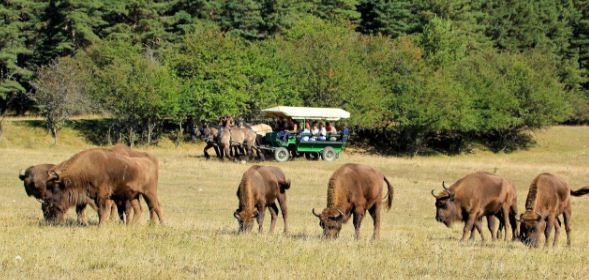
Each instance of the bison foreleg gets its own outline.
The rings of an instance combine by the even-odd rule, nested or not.
[[[461,238],[460,240],[462,243],[465,239],[467,234],[470,232],[472,236],[472,234],[473,228],[477,220],[477,215],[474,213],[469,213],[468,216],[467,220],[463,229],[463,233]]]
[[[135,198],[137,199],[133,199],[128,202],[132,208],[134,213],[133,216],[132,223],[134,224],[138,222],[142,214],[142,209],[140,203],[139,197]],[[127,219],[129,219],[129,213],[127,216]]]
[[[482,229],[482,217],[480,217],[475,223],[475,227],[481,237],[482,242],[485,242],[485,240]],[[471,231],[471,237],[470,239],[471,241],[474,240],[474,236]]]
[[[263,224],[264,220],[265,208],[262,206],[258,206],[257,209],[258,211],[257,220],[259,227],[259,233],[262,233],[263,231]]]
[[[555,235],[554,236],[553,247],[556,247],[558,244],[560,229],[560,225],[556,220],[554,221],[553,222]]]
[[[545,247],[548,247],[550,235],[553,227],[554,225],[554,220],[552,217],[548,217],[545,222],[546,226],[545,227],[544,233],[545,237]]]
[[[495,241],[496,239],[495,224],[496,221],[494,215],[487,215],[486,217],[489,231],[490,231],[492,241]]]
[[[278,209],[277,205],[274,202],[270,204],[269,203],[268,207],[271,217],[270,233],[273,233],[276,225],[276,222],[278,213]]]
[[[355,239],[358,240],[359,240],[360,236],[360,229],[361,225],[365,212],[365,210],[363,209],[356,209],[353,214],[353,222],[355,230]]]
[[[77,205],[76,206],[77,219],[78,223],[85,226],[88,225],[87,220],[85,213],[85,209],[87,205],[86,203],[82,203]]]
[[[102,225],[107,219],[111,209],[109,201],[108,197],[97,197],[96,199],[96,203],[98,210],[99,221],[98,226]]]
[[[502,213],[503,211],[502,218],[503,219],[502,221],[504,225],[505,229],[504,241],[507,241],[509,232],[511,231],[511,225],[509,220],[510,214],[510,209],[509,205],[504,205],[502,208]]]

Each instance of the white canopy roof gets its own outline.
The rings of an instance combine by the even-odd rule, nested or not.
[[[279,106],[261,110],[264,117],[290,117],[294,119],[320,119],[327,120],[336,121],[343,118],[350,118],[350,113],[342,109],[338,108],[325,108],[303,107]]]

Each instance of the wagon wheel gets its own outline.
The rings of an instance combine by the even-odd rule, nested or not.
[[[325,161],[332,161],[336,159],[337,155],[337,154],[333,148],[329,146],[326,146],[321,153],[322,157]]]
[[[289,152],[286,148],[282,147],[279,147],[275,149],[274,153],[274,157],[276,161],[280,162],[284,162],[288,160],[290,156]]]

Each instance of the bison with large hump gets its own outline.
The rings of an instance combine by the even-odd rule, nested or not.
[[[338,237],[343,224],[347,222],[352,215],[355,231],[355,238],[359,240],[360,232],[360,225],[367,210],[370,214],[374,222],[374,226],[373,239],[379,239],[381,216],[381,210],[383,202],[383,182],[387,184],[388,192],[386,199],[386,206],[388,210],[392,207],[393,193],[393,187],[385,176],[379,171],[369,166],[349,163],[342,166],[333,173],[329,180],[327,192],[327,207],[319,214],[312,208],[312,213],[319,218],[321,226],[323,230],[323,238],[329,238],[334,239]]]
[[[453,222],[457,221],[461,221],[465,223],[461,240],[462,242],[468,233],[470,233],[470,240],[474,239],[474,229],[478,231],[483,241],[485,240],[482,232],[481,223],[482,217],[486,217],[488,221],[492,239],[495,239],[494,225],[493,221],[495,216],[501,217],[501,222],[505,229],[505,240],[507,240],[509,229],[511,229],[513,239],[517,238],[517,225],[516,221],[517,209],[517,195],[514,185],[497,175],[485,172],[475,172],[460,179],[448,188],[443,184],[444,190],[436,195],[432,189],[432,194],[435,198],[436,216],[436,220],[450,227]]]
[[[549,173],[541,173],[531,183],[526,200],[526,211],[520,217],[520,240],[525,244],[529,246],[537,247],[539,242],[539,238],[542,232],[545,234],[545,246],[548,246],[548,240],[553,228],[555,233],[553,242],[553,246],[557,246],[561,224],[558,217],[562,214],[567,238],[567,245],[571,245],[571,236],[570,238],[572,209],[570,200],[571,196],[580,196],[589,194],[589,187],[585,187],[573,192],[567,183],[561,178]]]
[[[48,171],[56,165],[53,164],[41,164],[32,166],[20,171],[19,178],[23,182],[27,195],[35,197],[41,204],[42,211],[45,219],[50,222],[53,221],[52,211],[53,210],[47,207],[46,199],[51,196],[51,191],[47,189]],[[96,211],[96,207],[94,203],[91,199],[87,198],[87,199],[76,204],[77,221],[81,224],[86,225],[87,221],[84,210],[88,204]],[[64,209],[66,212],[72,205],[68,205]]]
[[[274,231],[278,213],[279,211],[276,202],[280,205],[284,224],[284,233],[288,233],[288,225],[287,221],[288,215],[288,210],[286,196],[286,190],[290,188],[290,181],[278,167],[254,165],[244,172],[236,194],[239,201],[238,209],[234,211],[234,216],[237,220],[239,225],[239,232],[251,231],[256,219],[258,224],[260,234],[263,230],[264,213],[266,208],[270,211],[271,217],[270,233]]]
[[[49,170],[48,186],[52,188],[52,196],[49,200],[49,207],[60,210],[65,206],[74,202],[82,201],[88,197],[96,201],[99,214],[99,225],[108,217],[106,210],[109,205],[111,198],[132,202],[131,204],[139,205],[138,201],[140,196],[144,198],[149,208],[151,221],[155,222],[157,216],[162,224],[163,221],[157,196],[158,166],[155,158],[148,156],[132,156],[107,149],[96,148],[83,151]],[[134,210],[141,210],[133,206]],[[64,215],[62,210],[59,214]],[[140,215],[135,215],[135,219]]]

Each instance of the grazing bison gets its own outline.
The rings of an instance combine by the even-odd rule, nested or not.
[[[284,233],[288,233],[288,225],[287,220],[288,212],[286,196],[286,190],[290,188],[290,182],[279,168],[270,166],[258,166],[256,165],[249,168],[243,175],[237,191],[237,195],[239,202],[238,209],[234,212],[234,216],[237,220],[239,224],[239,232],[251,231],[255,218],[259,226],[259,232],[261,233],[263,229],[264,214],[265,208],[269,209],[271,216],[271,221],[270,232],[274,232],[278,212],[278,208],[276,204],[276,199],[282,212],[284,227]]]
[[[548,241],[553,227],[555,232],[553,246],[557,246],[560,229],[560,223],[559,216],[563,215],[564,224],[567,237],[567,245],[571,245],[571,236],[570,238],[572,209],[570,200],[571,196],[581,196],[589,193],[589,187],[585,187],[573,192],[567,183],[562,179],[554,175],[547,173],[542,173],[535,178],[530,185],[528,194],[526,200],[526,211],[520,217],[520,240],[529,246],[537,247],[540,234],[543,230],[545,237],[545,246],[548,246]]]
[[[369,166],[357,164],[345,164],[335,171],[329,180],[327,194],[327,207],[318,215],[313,208],[312,212],[320,221],[320,225],[323,229],[323,237],[336,239],[338,236],[343,224],[347,222],[353,213],[353,221],[355,229],[355,238],[359,240],[360,229],[360,225],[367,209],[368,210],[374,222],[374,228],[373,239],[379,239],[381,210],[383,201],[383,180],[388,188],[388,192],[386,200],[387,209],[391,209],[393,197],[393,187],[385,176],[379,171]]]
[[[508,181],[496,175],[485,172],[475,172],[460,179],[448,188],[443,183],[444,191],[436,195],[432,189],[432,194],[435,198],[436,214],[436,220],[450,227],[454,221],[463,221],[465,224],[461,241],[465,239],[466,235],[470,232],[470,240],[474,239],[474,228],[478,231],[483,242],[485,239],[482,233],[481,224],[482,217],[486,217],[489,224],[489,229],[493,240],[495,239],[494,226],[495,216],[502,218],[500,222],[505,228],[505,240],[507,240],[509,228],[511,228],[513,240],[517,237],[517,225],[516,221],[517,209],[517,197],[515,187]]]
[[[41,202],[41,206],[45,220],[53,221],[51,209],[46,206],[45,199],[52,194],[50,194],[46,184],[48,177],[48,171],[56,165],[53,164],[39,164],[20,171],[19,178],[22,182],[23,181],[26,192],[28,196],[32,196]],[[85,201],[76,204],[77,221],[81,224],[86,225],[87,221],[84,210],[88,204],[96,211],[96,207],[94,203],[91,199],[86,199]],[[67,205],[64,209],[67,211],[71,205]]]
[[[110,203],[110,198],[115,198],[122,201],[136,201],[138,206],[138,200],[140,195],[144,198],[150,210],[151,221],[155,222],[156,214],[162,224],[163,220],[157,196],[158,165],[155,158],[147,156],[134,157],[104,149],[90,149],[79,153],[49,170],[48,186],[52,187],[52,196],[49,200],[49,206],[58,210],[61,216],[66,205],[85,200],[88,197],[94,199],[98,208],[99,216],[99,226],[106,218],[107,214],[106,210]],[[135,214],[134,220],[140,216]]]

